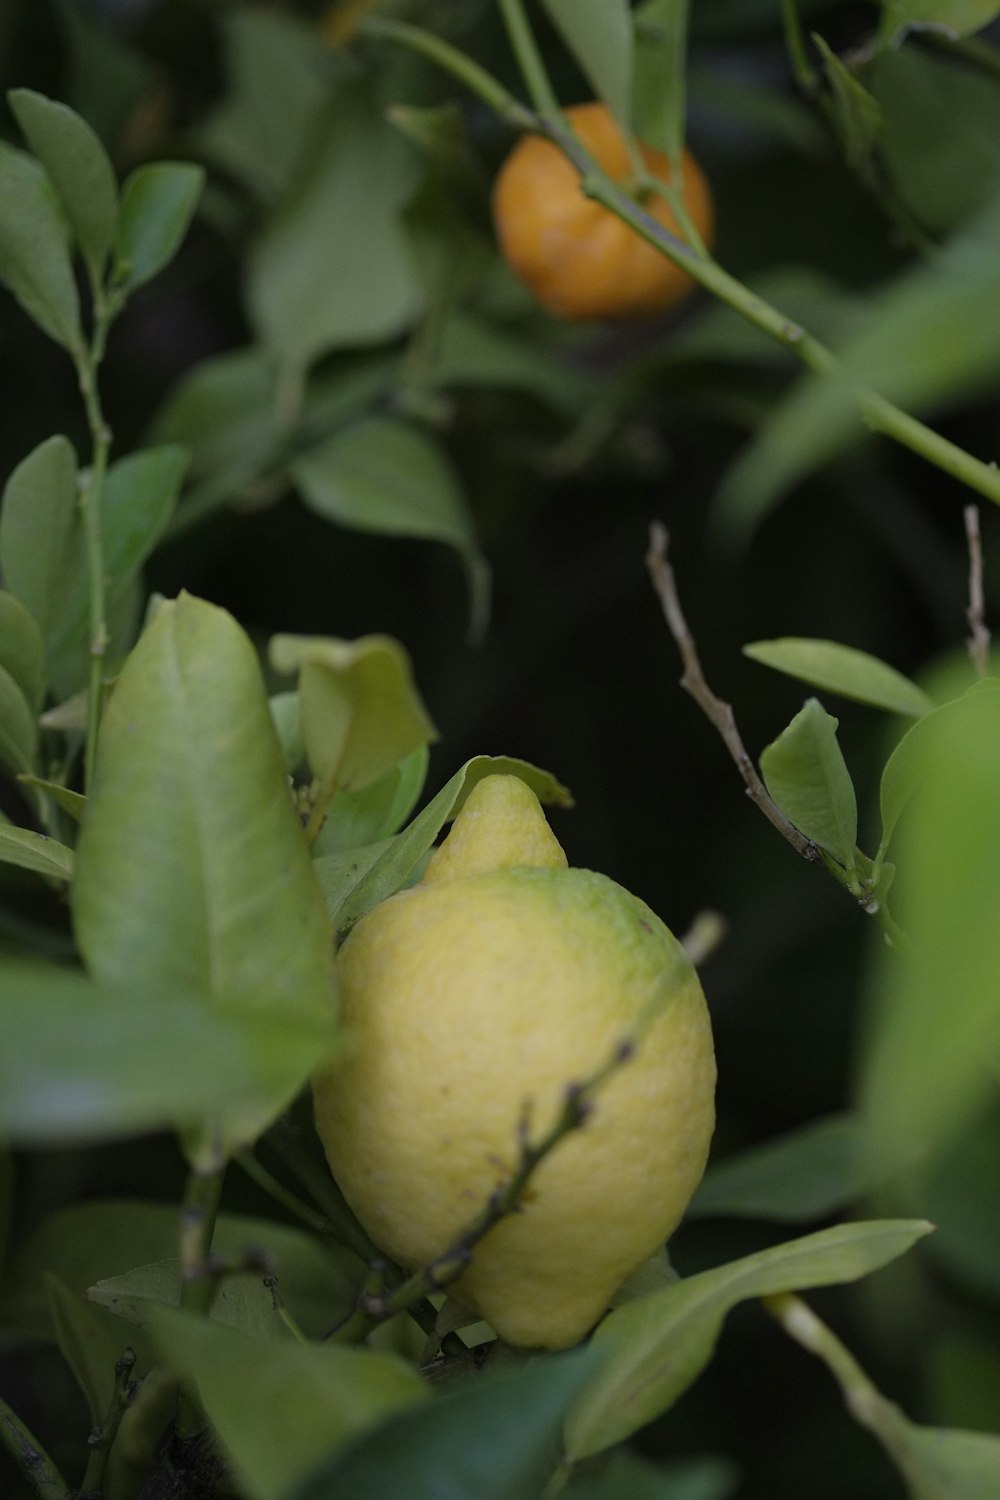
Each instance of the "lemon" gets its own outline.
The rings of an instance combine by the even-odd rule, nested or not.
[[[359,1219],[386,1253],[408,1269],[432,1262],[447,1250],[517,1164],[523,1132],[538,1140],[556,1121],[570,1086],[592,1077],[623,1042],[634,1040],[635,1052],[594,1092],[593,1109],[581,1128],[564,1137],[534,1173],[519,1212],[498,1222],[478,1244],[455,1292],[510,1344],[560,1349],[579,1341],[602,1315],[617,1286],[673,1232],[703,1172],[714,1122],[715,1065],[709,1017],[700,983],[682,947],[650,909],[606,876],[568,865],[532,791],[516,777],[493,775],[477,783],[419,884],[386,900],[358,923],[339,954],[342,1013],[350,1041],[346,1059],[314,1080],[316,1123],[333,1173]]]

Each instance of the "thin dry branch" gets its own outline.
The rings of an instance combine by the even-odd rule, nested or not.
[[[747,794],[790,845],[805,859],[816,862],[820,857],[817,847],[794,826],[771,799],[741,738],[731,705],[718,698],[706,682],[695,641],[682,611],[673,570],[668,560],[669,533],[662,523],[652,522],[650,529],[650,544],[646,564],[670,631],[678,647],[684,669],[680,684],[690,694],[720,735],[744,782]]]
[[[969,558],[969,603],[965,613],[971,632],[967,642],[968,651],[977,674],[981,678],[988,676],[990,671],[990,650],[991,634],[985,624],[985,613],[983,579],[983,557],[978,506],[971,504],[964,508],[964,519]]]

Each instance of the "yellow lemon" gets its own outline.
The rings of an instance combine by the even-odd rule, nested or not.
[[[703,1173],[714,1122],[715,1067],[710,1024],[701,985],[682,947],[650,909],[609,878],[569,867],[531,789],[514,776],[489,776],[476,785],[419,884],[383,902],[359,922],[339,953],[342,1013],[351,1041],[348,1058],[315,1080],[316,1122],[332,1171],[361,1222],[386,1253],[408,1269],[431,1262],[447,1250],[517,1164],[524,1130],[535,1141],[554,1125],[570,1087],[592,1077],[623,1042],[635,1042],[635,1052],[595,1091],[592,1111],[581,1128],[563,1138],[535,1172],[519,1212],[499,1221],[479,1243],[455,1291],[511,1344],[559,1349],[579,1341],[600,1318],[617,1286],[671,1234]]]

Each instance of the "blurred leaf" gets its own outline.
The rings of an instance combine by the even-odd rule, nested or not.
[[[276,419],[277,379],[273,360],[261,350],[250,347],[209,358],[196,365],[173,386],[151,427],[151,439],[159,443],[178,443],[190,451],[191,478],[197,481],[213,475],[225,500],[265,469],[279,438]]]
[[[928,1247],[929,1259],[962,1288],[1000,1305],[1000,1262],[995,1251],[1000,1230],[1000,1175],[996,1170],[1000,1155],[1000,1115],[995,1108],[981,1114],[957,1137],[949,1150],[918,1178],[914,1189],[939,1228]]]
[[[13,773],[30,772],[34,764],[38,737],[37,720],[20,687],[5,667],[0,666],[0,765],[5,766]]]
[[[173,259],[188,229],[204,185],[205,173],[201,167],[189,163],[157,162],[136,168],[124,182],[115,247],[115,279],[125,290],[131,291],[150,280]]]
[[[451,308],[443,322],[434,350],[430,376],[439,387],[447,389],[496,388],[522,391],[546,403],[556,411],[571,415],[595,392],[596,384],[587,372],[570,366],[558,350],[528,342],[461,308]]]
[[[484,608],[485,564],[478,550],[473,524],[460,480],[444,447],[411,423],[374,416],[338,431],[291,463],[289,473],[307,506],[326,519],[361,531],[439,541],[451,546],[465,563],[472,587],[474,615],[481,618]]]
[[[269,655],[272,666],[281,674],[299,673],[300,718],[309,765],[320,786],[314,801],[325,808],[336,791],[356,791],[375,783],[403,759],[437,737],[413,679],[409,656],[398,642],[388,636],[368,636],[352,642],[329,638],[276,635],[270,639]]]
[[[628,0],[542,0],[543,7],[598,97],[602,99],[622,124],[630,126],[633,58],[632,18]]]
[[[220,17],[228,89],[225,97],[195,133],[199,151],[246,185],[261,199],[272,202],[291,185],[296,170],[305,162],[320,112],[331,91],[330,57],[324,55],[315,26],[300,18],[253,6],[238,9]]]
[[[912,681],[881,660],[863,651],[835,642],[813,639],[788,637],[775,640],[754,642],[743,647],[743,654],[755,661],[815,686],[854,700],[890,711],[920,717],[928,713],[935,706],[928,695]]]
[[[948,1425],[990,1431],[996,1421],[996,1414],[1000,1407],[1000,1352],[986,1330],[952,1327],[943,1330],[926,1353],[924,1364],[929,1408]]]
[[[120,28],[112,29],[89,5],[81,5],[78,0],[53,0],[53,7],[62,29],[67,68],[66,101],[90,123],[106,145],[115,143],[142,97],[155,81],[154,68],[139,51],[124,40]]]
[[[1000,259],[995,252],[1000,229],[1000,200],[940,251],[933,260],[901,274],[883,293],[866,328],[842,346],[839,368],[829,376],[807,374],[780,400],[749,445],[726,474],[717,496],[717,522],[732,539],[746,536],[788,488],[864,436],[858,398],[868,388],[916,415],[972,394],[1000,371],[1000,348],[982,316],[982,309],[1000,299]]]
[[[933,754],[933,746],[941,739],[947,740],[953,733],[975,733],[981,724],[980,710],[977,700],[982,692],[996,692],[1000,687],[1000,679],[988,678],[975,685],[961,697],[936,709],[909,729],[895,746],[884,767],[880,785],[880,806],[882,825],[882,848],[887,847],[895,831],[900,816],[929,773],[928,757]]]
[[[906,46],[881,52],[869,71],[868,82],[880,106],[884,122],[879,157],[892,185],[921,224],[933,232],[953,232],[994,198],[1000,173],[1000,87],[997,79],[954,58],[924,47]]]
[[[105,1308],[124,1320],[149,1330],[154,1314],[152,1310],[160,1306],[179,1306],[181,1297],[180,1259],[171,1258],[136,1266],[126,1272],[100,1280],[88,1288],[87,1296],[92,1303]],[[285,1340],[291,1335],[278,1313],[274,1296],[265,1282],[266,1270],[256,1270],[227,1275],[216,1284],[208,1315],[214,1320],[260,1338]]]
[[[330,1030],[291,1015],[279,1017],[208,1007],[200,995],[159,981],[151,972],[130,981],[96,983],[73,971],[7,962],[3,967],[4,999],[0,1053],[0,1131],[12,1142],[37,1145],[118,1137],[195,1122],[222,1113],[254,1117],[263,1100],[281,1092],[283,1101],[330,1051]]]
[[[19,780],[24,784],[45,793],[49,797],[76,822],[81,821],[86,804],[86,797],[58,783],[23,773]]]
[[[857,804],[853,785],[837,740],[838,721],[826,712],[816,699],[810,698],[779,737],[763,750],[760,757],[761,774],[771,798],[804,835],[832,855],[847,870],[854,868],[857,833]]]
[[[0,826],[0,861],[39,873],[52,879],[70,881],[73,874],[73,851],[51,838],[28,829],[11,826]],[[0,680],[0,705],[2,705],[2,680]]]
[[[423,1411],[428,1389],[415,1370],[396,1355],[338,1344],[263,1343],[241,1332],[175,1310],[162,1308],[151,1311],[155,1338],[165,1360],[178,1375],[196,1385],[199,1398],[231,1458],[243,1492],[252,1500],[281,1500],[299,1490],[300,1483],[322,1459],[368,1428],[376,1427],[390,1413],[415,1404]],[[347,1488],[342,1493],[360,1496],[365,1490]],[[414,1495],[412,1483],[399,1492]]]
[[[92,1427],[102,1427],[114,1392],[116,1381],[116,1361],[130,1348],[126,1330],[116,1333],[85,1299],[72,1291],[53,1273],[47,1271],[44,1277],[51,1320],[59,1348],[71,1369],[88,1406]]]
[[[405,331],[420,310],[419,284],[401,222],[402,211],[417,184],[412,148],[358,91],[343,91],[311,145],[308,170],[265,227],[250,255],[247,296],[250,318],[263,344],[291,369],[303,369],[328,350],[381,343]]]
[[[592,1345],[605,1361],[572,1411],[567,1424],[567,1456],[575,1462],[625,1439],[670,1408],[709,1362],[725,1316],[740,1301],[813,1286],[841,1284],[857,1280],[903,1254],[932,1227],[920,1221],[891,1220],[841,1225],[780,1245],[684,1280],[611,1312],[593,1335]]]
[[[32,158],[0,141],[0,278],[39,328],[75,355],[82,355],[83,347],[79,302],[65,226],[47,175]]]
[[[565,807],[572,806],[572,797],[551,774],[514,758],[480,756],[467,761],[406,829],[382,847],[374,846],[368,851],[351,851],[356,868],[344,883],[333,890],[324,878],[324,866],[328,866],[328,860],[316,860],[317,875],[324,887],[331,923],[338,931],[350,927],[368,910],[404,886],[447,822],[457,814],[472,788],[487,774],[510,774],[520,776],[543,802]]]
[[[906,782],[920,787],[898,836],[894,917],[912,941],[905,950],[877,954],[873,978],[873,1011],[862,1070],[861,1095],[874,1158],[889,1165],[909,1163],[921,1153],[937,1155],[967,1126],[996,1087],[992,1069],[1000,1058],[1000,926],[997,922],[997,850],[1000,846],[1000,695],[994,688],[975,691],[914,727],[934,726],[914,747]]]
[[[93,1200],[56,1211],[43,1219],[24,1241],[7,1270],[0,1299],[0,1320],[9,1330],[46,1339],[54,1337],[42,1280],[46,1271],[53,1271],[79,1296],[97,1282],[176,1255],[179,1228],[178,1209],[174,1204],[123,1200]],[[266,1219],[225,1213],[218,1216],[212,1249],[224,1258],[239,1259],[250,1249],[262,1249],[274,1262],[281,1296],[309,1337],[322,1337],[353,1302],[366,1270],[349,1251],[312,1233]]]
[[[1000,14],[1000,4],[995,0],[882,0],[882,18],[878,36],[879,45],[897,47],[908,31],[915,29],[936,28],[956,39],[970,35],[986,26]]]
[[[655,1466],[634,1454],[622,1452],[613,1455],[606,1467],[597,1475],[588,1475],[572,1480],[565,1491],[566,1500],[683,1500],[726,1500],[735,1493],[739,1478],[737,1468],[728,1459],[712,1457],[677,1461]]]
[[[878,1174],[866,1160],[862,1127],[852,1115],[844,1114],[823,1118],[776,1140],[748,1149],[709,1167],[687,1210],[688,1216],[736,1216],[788,1222],[802,1222],[823,1218],[848,1206],[878,1183]]]
[[[35,619],[23,602],[12,593],[0,589],[0,663],[20,689],[32,710],[37,713],[43,699],[45,684],[45,649],[41,631]]]
[[[255,653],[248,639],[227,613],[183,593],[177,601],[164,601],[127,661],[106,709],[99,740],[97,766],[78,849],[73,904],[76,938],[89,968],[98,979],[125,984],[161,984],[200,996],[206,1006],[242,1008],[326,1029],[334,1040],[332,960],[328,927],[301,829],[288,796],[286,777]],[[220,1141],[245,1144],[284,1106],[304,1080],[303,1051],[288,1049],[283,1084],[276,1084],[280,1059],[255,1105],[227,1118]]]
[[[360,1437],[342,1456],[334,1455],[301,1484],[278,1493],[273,1500],[326,1500],[333,1495],[382,1498],[406,1494],[407,1500],[437,1500],[446,1493],[449,1500],[522,1500],[540,1493],[554,1465],[559,1431],[565,1412],[599,1362],[590,1348],[568,1354],[539,1356],[515,1370],[466,1381],[435,1400],[391,1416],[370,1434]],[[271,1495],[258,1495],[253,1500],[272,1500]]]
[[[820,56],[833,105],[833,121],[848,166],[855,170],[863,169],[871,160],[882,132],[883,123],[878,101],[819,35],[813,32],[812,40]]]
[[[112,164],[97,135],[80,116],[66,106],[29,89],[15,89],[8,95],[10,106],[34,154],[40,159],[59,197],[93,281],[98,283],[115,238],[118,213],[117,182]]]
[[[394,767],[362,790],[340,793],[333,799],[322,830],[314,845],[315,856],[352,851],[388,838],[396,832],[411,813],[423,789],[429,761],[427,746],[419,746]]]
[[[684,147],[686,96],[686,52],[689,0],[645,0],[635,10],[635,39],[633,109],[638,131],[644,142],[676,158]]]
[[[270,695],[269,708],[282,753],[285,769],[290,775],[305,762],[305,747],[302,733],[299,694],[297,690]]]

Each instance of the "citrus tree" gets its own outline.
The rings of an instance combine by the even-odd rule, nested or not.
[[[0,274],[9,361],[0,544],[2,1330],[5,1493],[94,1500],[332,1500],[336,1497],[706,1497],[812,1494],[988,1500],[1000,1487],[996,1098],[1000,700],[987,627],[996,443],[999,7],[969,0],[687,5],[678,0],[138,5],[125,20],[86,0],[5,12],[6,134],[0,148]]]

